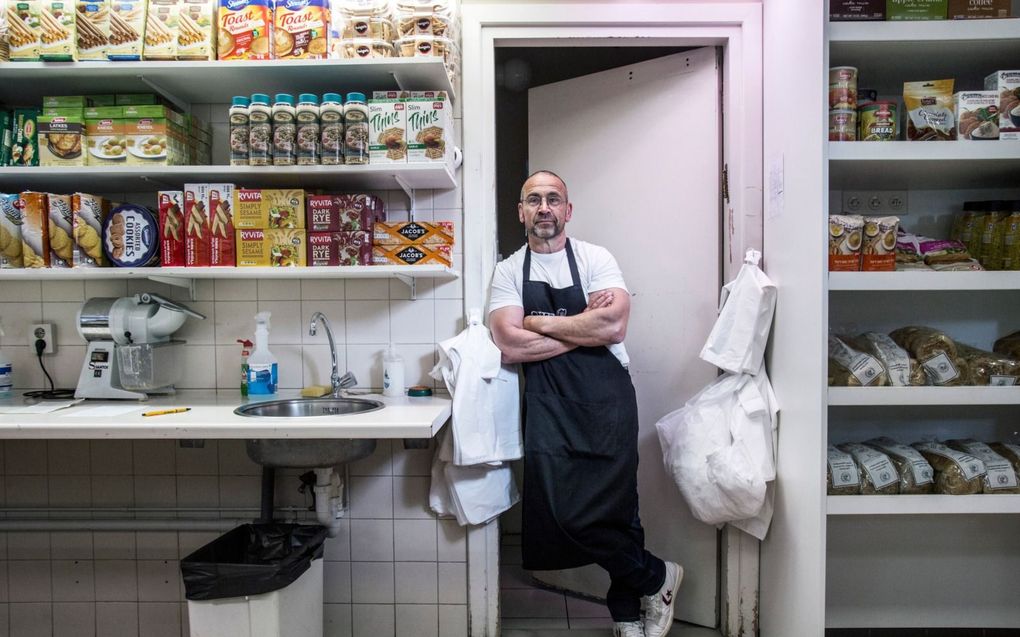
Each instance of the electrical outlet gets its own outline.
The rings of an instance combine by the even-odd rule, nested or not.
[[[48,323],[40,323],[38,324],[33,324],[29,337],[29,341],[30,351],[34,353],[37,339],[45,341],[45,348],[42,354],[53,354],[55,349],[55,340],[54,336],[53,325]]]
[[[905,214],[907,210],[907,191],[886,191],[843,191],[843,212],[868,215],[889,214]]]

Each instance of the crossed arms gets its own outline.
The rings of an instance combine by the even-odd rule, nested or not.
[[[624,339],[629,318],[630,296],[625,290],[618,288],[609,288],[590,293],[588,306],[582,313],[572,316],[524,316],[523,307],[510,306],[497,309],[490,314],[490,325],[494,341],[501,351],[503,363],[517,363],[541,361],[567,352],[577,347],[593,347],[621,343]]]

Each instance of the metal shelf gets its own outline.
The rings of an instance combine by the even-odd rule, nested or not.
[[[1020,142],[995,140],[986,142],[951,141],[943,142],[828,142],[830,189],[941,189],[998,187],[1012,182],[1020,171]]]
[[[874,406],[919,406],[930,405],[934,406],[955,405],[1020,405],[1020,387],[997,387],[982,386],[978,387],[828,387],[828,405],[833,406],[851,406],[855,407]]]
[[[967,514],[1020,514],[1020,495],[961,495],[960,496],[942,495],[837,496],[827,496],[827,515],[832,516],[861,515],[944,515]]]
[[[973,291],[996,290],[1020,290],[1020,272],[965,272],[907,271],[905,272],[833,272],[829,274],[829,290],[834,292],[931,291]]]

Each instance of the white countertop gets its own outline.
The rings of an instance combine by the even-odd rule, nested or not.
[[[258,418],[238,416],[232,412],[239,405],[249,402],[299,397],[297,391],[281,392],[276,395],[242,398],[239,391],[182,390],[171,396],[153,397],[144,402],[87,400],[71,407],[43,414],[22,414],[0,413],[0,439],[135,439],[158,438],[195,439],[300,438],[309,439],[340,438],[432,438],[451,415],[451,400],[444,396],[417,398],[389,397],[373,394],[352,394],[352,397],[376,399],[387,405],[381,410],[351,415],[286,418]],[[144,417],[143,412],[189,406],[190,412]],[[91,415],[86,412],[99,407],[131,409],[127,412]],[[30,404],[18,396],[0,401],[0,408]]]

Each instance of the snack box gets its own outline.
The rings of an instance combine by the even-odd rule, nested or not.
[[[0,167],[9,166],[11,162],[11,153],[13,145],[13,120],[11,111],[0,109]]]
[[[184,184],[185,267],[203,267],[213,265],[234,265],[234,235],[229,213],[234,184]],[[214,264],[212,259],[214,235],[216,237],[218,262]],[[226,236],[230,238],[230,246],[225,250],[223,240]]]
[[[74,193],[71,198],[72,204],[73,232],[74,243],[72,255],[73,267],[105,267],[109,265],[102,249],[102,228],[110,209],[109,201],[101,197],[85,193]]]
[[[41,59],[45,61],[78,61],[76,19],[76,0],[43,0],[40,15],[42,33],[42,42],[40,52]]]
[[[406,128],[407,154],[407,163],[446,162],[452,157],[453,114],[449,99],[437,99],[421,98],[410,98],[405,101],[407,112]]]
[[[454,245],[454,223],[450,221],[431,222],[398,222],[394,223],[378,222],[373,225],[373,244],[378,246],[435,245],[443,244],[448,245]]]
[[[176,59],[177,52],[179,16],[180,12],[180,0],[148,0],[148,6],[144,41],[143,60],[172,60]]]
[[[1020,140],[1020,70],[1002,70],[985,77],[984,88],[990,91],[995,91],[999,97],[999,140]]]
[[[383,164],[406,163],[408,159],[408,149],[406,123],[407,103],[399,99],[385,99],[383,100],[369,100],[368,104],[369,114],[369,159],[371,164]]]
[[[216,59],[217,13],[217,5],[216,0],[181,0],[178,27],[177,60],[201,60],[210,61]]]
[[[948,0],[887,0],[886,11],[886,19],[890,21],[917,20],[946,20],[948,12]]]
[[[11,0],[6,4],[7,30],[9,45],[9,61],[39,61],[41,53],[43,28],[41,22],[42,0]]]
[[[367,265],[372,265],[372,242],[371,233],[367,231],[341,231],[337,232],[308,232],[308,266],[319,267]]]
[[[999,95],[994,91],[961,91],[954,94],[958,133],[957,140],[985,141],[999,139]]]
[[[71,195],[49,194],[47,198],[49,243],[50,251],[50,268],[70,268],[73,264],[73,220]]]
[[[452,247],[448,244],[418,245],[408,245],[374,245],[372,249],[372,265],[423,265],[434,264],[452,266]]]
[[[103,247],[105,256],[115,267],[146,267],[159,265],[160,247],[158,228],[158,217],[146,208],[131,204],[123,204],[113,209],[104,222],[103,231]]]
[[[22,225],[23,264],[25,268],[48,268],[50,256],[47,193],[26,191],[20,194],[18,205],[21,211]]]
[[[274,12],[274,31],[273,38],[275,59],[323,59],[328,56],[327,35],[329,23],[329,4],[327,0],[276,0]]]
[[[23,259],[22,228],[22,215],[19,194],[0,194],[0,269],[14,269],[24,267]]]
[[[124,131],[127,142],[127,165],[179,165],[180,155],[175,143],[171,141],[169,117],[171,111],[164,106],[155,105],[151,106],[134,106],[124,107]]]
[[[42,102],[43,109],[77,109],[81,110],[92,105],[88,97],[81,95],[73,95],[69,96],[44,96]]]
[[[40,109],[34,108],[15,109],[13,113],[13,141],[10,166],[39,166],[39,160],[37,121],[40,115]]]
[[[237,267],[304,267],[306,263],[306,234],[304,229],[240,229],[236,231],[237,251]]]
[[[1011,0],[948,0],[948,19],[971,19],[1006,18],[1011,17]]]
[[[115,94],[114,98],[115,102],[114,105],[121,106],[144,106],[165,104],[164,100],[155,94],[149,93],[137,93],[135,94]]]
[[[273,21],[272,16],[272,0],[219,0],[217,47],[218,59],[223,60],[245,59],[250,60],[271,60],[271,47],[270,32]]]
[[[301,229],[305,227],[305,195],[304,190],[239,189],[234,190],[233,220],[235,228],[270,228]]]
[[[144,46],[144,35],[146,23],[147,5],[146,0],[118,0],[110,4],[110,35],[107,50],[107,59],[114,61],[136,61],[141,59]]]
[[[86,161],[87,165],[125,165],[129,153],[123,117],[123,107],[89,107],[84,110],[85,122],[87,157]]]
[[[106,61],[107,48],[110,36],[110,22],[111,0],[77,0],[77,38],[78,60],[83,61]]]
[[[82,151],[86,143],[85,136],[85,122],[80,113],[76,115],[43,115],[38,118],[38,128],[40,164],[44,166],[86,166],[86,153]]]
[[[160,235],[160,248],[161,265],[165,267],[184,267],[186,263],[185,236],[185,215],[184,191],[159,191],[157,195]]]
[[[205,184],[204,198],[209,214],[209,221],[210,255],[209,266],[227,266],[232,267],[236,265],[236,256],[235,229],[233,221],[233,192],[235,188],[233,184]]]
[[[306,227],[310,232],[371,230],[375,222],[386,221],[385,205],[380,198],[370,194],[310,195],[306,196]]]

